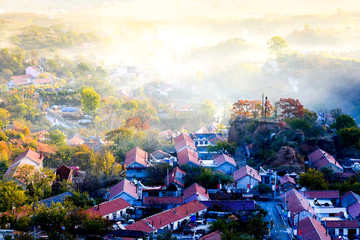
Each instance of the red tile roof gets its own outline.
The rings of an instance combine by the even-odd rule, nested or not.
[[[326,227],[331,228],[360,228],[359,222],[355,220],[353,221],[326,221]]]
[[[296,184],[295,180],[291,177],[287,175],[283,176],[283,177],[279,179],[280,184],[283,185],[286,183],[290,182],[291,183],[295,185],[296,185]]]
[[[184,190],[184,198],[185,200],[194,195],[194,194],[198,194],[208,199],[209,199],[209,195],[206,189],[198,184],[196,183],[193,184]]]
[[[136,162],[146,167],[150,166],[150,164],[148,161],[148,153],[141,149],[137,147],[135,147],[135,148],[126,153],[126,157],[125,162],[126,166],[128,166]]]
[[[210,233],[200,238],[200,240],[221,240],[221,237],[220,232],[218,229],[217,231]]]
[[[179,154],[177,156],[178,160],[179,166],[181,166],[190,162],[195,163],[193,164],[199,165],[200,163],[199,164],[198,154],[194,151],[188,148],[185,149],[177,153]]]
[[[51,84],[52,82],[51,78],[43,78],[39,79],[39,78],[37,79],[33,79],[32,81],[33,83],[38,85],[47,84]]]
[[[234,159],[228,155],[224,154],[220,154],[222,155],[217,156],[214,160],[217,166],[219,166],[224,163],[227,162],[234,166],[235,168],[236,166],[236,164]]]
[[[312,165],[313,166],[318,169],[325,167],[330,164],[334,164],[336,166],[341,169],[343,169],[341,165],[337,162],[333,156],[319,148],[319,149],[316,150],[309,155],[308,156],[309,159]]]
[[[285,195],[286,193],[286,199],[289,211],[291,212],[292,216],[296,215],[298,212],[303,211],[307,211],[312,214],[315,215],[316,215],[313,209],[310,205],[309,201],[301,194],[296,190],[294,189],[292,189],[281,196],[283,200],[282,200],[284,203],[285,199]]]
[[[121,198],[117,198],[117,199],[102,203],[89,209],[88,212],[92,214],[98,216],[105,216],[109,214],[113,213],[126,208],[131,207],[131,204],[129,203],[125,200]]]
[[[114,186],[110,189],[110,199],[123,192],[127,193],[128,194],[136,199],[138,199],[137,186],[133,183],[126,179],[125,179]]]
[[[177,152],[181,150],[182,148],[187,147],[185,146],[192,148],[190,149],[196,150],[196,148],[195,144],[193,140],[188,133],[182,133],[174,139],[175,143],[175,148]]]
[[[353,219],[360,219],[360,202],[358,202],[360,201],[356,202],[353,204],[348,208],[348,212]]]
[[[11,77],[11,81],[16,85],[30,84],[31,82],[29,80],[32,76],[28,74],[24,75],[14,76]]]
[[[316,199],[339,199],[340,197],[339,191],[337,190],[320,190],[316,191],[301,191],[299,192],[307,198],[310,199],[318,198]]]
[[[30,159],[40,165],[42,164],[44,157],[40,154],[30,149],[27,149],[26,151],[19,155],[13,160],[13,164],[18,161],[26,157]]]
[[[126,230],[136,230],[145,232],[150,233],[158,229],[166,226],[172,223],[183,219],[203,210],[207,209],[207,207],[196,200],[187,203],[182,205],[178,207],[165,211],[149,217],[141,220],[130,225],[126,226]]]
[[[306,217],[299,222],[299,229],[301,233],[302,240],[331,240],[331,238],[326,232],[326,230],[324,226],[318,221],[313,218],[309,217]]]
[[[184,179],[182,177],[186,175],[186,172],[182,170],[178,167],[174,167],[169,174],[169,184],[174,183],[176,183],[183,187],[184,187]]]
[[[165,157],[171,157],[171,155],[170,154],[165,152],[161,150],[158,150],[150,154],[154,156],[155,155],[161,154],[162,155]]]
[[[67,140],[69,141],[71,145],[80,145],[85,143],[85,140],[76,134],[71,138]]]
[[[144,203],[145,205],[158,204],[183,204],[184,202],[183,196],[172,196],[168,197],[144,197]]]
[[[234,181],[237,181],[245,177],[246,176],[250,176],[255,179],[261,182],[261,177],[258,171],[247,165],[246,165],[241,168],[233,173],[234,179]]]

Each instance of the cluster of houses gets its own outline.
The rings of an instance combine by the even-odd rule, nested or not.
[[[10,89],[20,87],[33,85],[37,86],[46,85],[52,85],[54,80],[50,77],[44,78],[39,78],[40,74],[44,73],[44,69],[40,66],[28,66],[25,71],[25,75],[12,76],[10,80],[8,81],[7,85],[8,89]]]
[[[189,233],[183,229],[194,231],[197,227],[202,226],[201,236],[206,234],[204,229],[208,229],[209,225],[201,220],[205,214],[211,212],[214,206],[223,208],[224,212],[249,211],[255,211],[255,202],[252,195],[260,183],[266,184],[279,192],[282,209],[279,210],[284,221],[288,223],[300,239],[359,239],[360,233],[360,196],[353,192],[347,192],[341,196],[338,190],[316,191],[309,191],[300,188],[296,181],[298,176],[294,173],[279,177],[274,171],[261,169],[259,171],[247,165],[238,167],[233,157],[226,153],[208,153],[207,147],[225,139],[220,134],[214,133],[189,134],[185,132],[174,138],[175,152],[169,153],[159,150],[149,154],[145,151],[137,147],[127,152],[124,163],[127,178],[111,187],[105,197],[108,200],[89,209],[90,213],[113,221],[115,231],[109,234],[113,237],[143,238],[169,230],[181,234]],[[225,193],[241,193],[240,197],[229,199],[219,199],[215,197],[214,189],[209,189],[196,183],[186,187],[185,182],[186,172],[180,168],[186,165],[207,167],[211,169],[233,177],[233,182],[226,186]],[[6,173],[7,177],[12,178],[16,176],[21,166],[28,165],[34,166],[33,171],[42,168],[43,156],[29,149],[16,157]],[[338,163],[334,157],[321,149],[317,149],[308,156],[309,167],[320,169],[326,167],[341,175],[346,171],[342,165]],[[166,163],[173,167],[166,176],[161,186],[145,186],[140,181],[147,177],[147,169],[155,165]],[[72,181],[77,177],[81,177],[81,172],[78,168],[62,165],[56,171],[58,185],[60,180]],[[77,134],[67,139],[67,144],[76,145],[91,143],[90,139],[85,139]],[[43,200],[47,204],[62,200],[71,193]],[[219,239],[219,232],[209,234],[211,239]]]

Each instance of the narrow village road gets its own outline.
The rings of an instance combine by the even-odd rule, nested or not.
[[[280,240],[291,240],[291,239],[288,233],[291,229],[287,228],[282,219],[276,207],[278,203],[278,202],[274,201],[264,202],[257,201],[257,205],[258,203],[264,210],[268,212],[267,216],[266,216],[265,220],[269,222],[269,228],[271,228],[271,219],[273,222],[273,226],[271,230],[271,239]]]

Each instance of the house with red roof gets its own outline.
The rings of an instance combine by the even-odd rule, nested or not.
[[[235,171],[236,167],[235,159],[230,156],[226,154],[221,154],[214,158],[215,170],[219,170],[223,172],[228,175],[232,175]]]
[[[85,139],[78,134],[74,134],[73,136],[67,139],[66,140],[66,144],[72,146],[76,146],[80,145],[85,144]]]
[[[158,233],[158,230],[169,230],[171,231],[176,230],[183,226],[193,218],[196,219],[196,217],[202,216],[206,211],[207,207],[196,200],[194,200],[172,209],[159,213],[143,219],[125,227],[127,231],[128,230],[142,231],[142,232],[154,234]]]
[[[333,206],[337,206],[339,204],[340,196],[339,191],[337,190],[314,190],[312,191],[300,191],[300,193],[304,195],[308,200],[312,200],[316,199],[318,200],[331,202]]]
[[[54,81],[50,78],[35,78],[37,79],[32,79],[31,81],[35,86],[48,85],[52,84],[53,82]]]
[[[307,216],[301,220],[300,221],[298,226],[299,228],[298,232],[302,240],[331,240],[331,238],[329,234],[327,234],[327,232],[324,226],[318,221],[311,217]]]
[[[172,169],[169,174],[168,177],[167,181],[166,181],[168,185],[175,185],[179,188],[184,189],[185,180],[186,172],[182,170],[178,167],[176,167]]]
[[[279,182],[281,187],[285,192],[292,189],[296,188],[296,184],[295,180],[291,176],[287,175],[284,176],[279,179]]]
[[[196,147],[194,142],[190,135],[187,133],[181,133],[181,134],[177,136],[174,140],[175,144],[175,149],[178,154],[185,149],[189,149],[195,152],[196,152]]]
[[[33,166],[34,168],[34,172],[36,172],[40,170],[43,166],[43,162],[44,156],[40,153],[38,153],[30,149],[27,149],[26,151],[16,157],[13,161],[11,165],[7,170],[5,174],[6,178],[12,178],[16,177],[19,173],[18,171],[21,167],[28,166]]]
[[[352,219],[356,220],[360,220],[360,202],[355,202],[355,203],[348,207],[348,213],[351,217]]]
[[[148,160],[149,158],[148,153],[138,147],[135,147],[135,148],[126,153],[125,165],[126,169],[126,174],[127,178],[142,178],[146,177],[146,169],[151,166],[150,162]]]
[[[138,202],[139,197],[138,190],[138,186],[126,179],[125,179],[113,186],[110,190],[109,200],[113,200],[118,198],[122,198],[131,204],[134,205],[137,200]]]
[[[360,202],[360,195],[357,194],[351,191],[349,191],[341,196],[340,200],[341,204],[341,206],[347,208],[356,203],[356,202]]]
[[[206,189],[198,184],[196,183],[193,184],[184,190],[184,202],[187,203],[194,200],[203,201],[207,201],[210,199],[209,196],[207,189]]]
[[[184,200],[183,196],[161,196],[163,197],[157,196],[146,196],[148,197],[143,197],[143,204],[144,206],[153,207],[164,210],[168,210],[169,209],[174,208],[183,204],[184,204]]]
[[[316,214],[314,210],[311,206],[309,201],[305,198],[305,196],[300,193],[297,190],[293,189],[281,195],[282,201],[284,205],[284,209],[287,209],[290,213],[290,223],[295,227],[299,219],[301,222],[301,220],[307,217],[316,217]]]
[[[326,221],[325,220],[324,225],[332,239],[339,237],[345,237],[348,239],[358,239],[358,238],[360,234],[360,225],[359,221],[353,220],[351,221]]]
[[[251,167],[247,165],[245,165],[238,170],[233,173],[233,176],[235,184],[235,188],[238,189],[242,189],[246,190],[248,189],[252,189],[260,183],[262,182],[261,176],[260,175],[258,171]]]
[[[344,171],[343,167],[339,164],[333,156],[319,148],[316,150],[308,155],[309,162],[309,166],[318,170],[319,170],[325,167],[332,169],[335,173],[340,173],[344,172]]]
[[[197,152],[189,148],[186,148],[177,153],[178,162],[179,166],[185,165],[187,164],[195,166],[199,166],[200,165],[199,158]]]
[[[10,90],[11,89],[15,87],[27,86],[32,84],[31,80],[32,78],[32,76],[28,74],[25,75],[13,76],[12,76],[10,80],[11,81],[8,81],[7,86]]]
[[[132,205],[128,202],[122,198],[118,198],[113,200],[105,202],[104,202],[91,208],[86,211],[90,213],[94,216],[100,216],[109,220],[112,220],[117,221],[124,217],[127,215],[127,211]]]

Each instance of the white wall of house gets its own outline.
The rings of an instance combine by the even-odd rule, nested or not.
[[[44,71],[41,69],[35,69],[31,67],[27,67],[29,68],[26,68],[26,74],[28,74],[32,76],[32,77],[36,77],[36,78]]]
[[[259,184],[259,182],[258,180],[254,178],[249,176],[246,176],[242,178],[235,182],[235,185],[237,189],[246,189],[248,188],[248,184],[251,184],[250,188],[252,189]]]
[[[102,217],[110,220],[116,220],[120,218],[120,217],[126,213],[126,209],[129,209],[127,208],[123,208],[125,209],[121,209],[113,213],[111,213],[107,215],[106,215]]]

